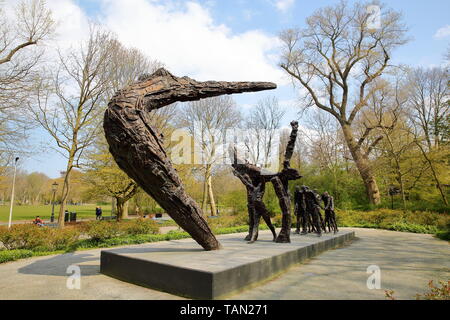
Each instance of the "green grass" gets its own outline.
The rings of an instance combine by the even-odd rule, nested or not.
[[[40,216],[43,219],[50,219],[51,215],[52,207],[51,205],[38,205],[34,206],[30,205],[15,205],[13,208],[13,221],[23,220],[27,220],[32,221],[36,216]],[[84,218],[95,218],[95,211],[96,205],[92,204],[90,205],[68,205],[66,209],[70,212],[77,212],[77,219]],[[9,212],[10,208],[9,205],[2,205],[0,208],[0,222],[7,222],[9,218]],[[106,206],[102,206],[103,216],[109,216],[111,213],[111,206],[110,205]],[[57,218],[59,210],[59,205],[55,205],[55,218]]]
[[[0,264],[25,258],[66,253],[67,252],[80,251],[98,248],[107,248],[111,247],[136,244],[183,239],[192,237],[188,233],[180,231],[171,231],[166,234],[144,234],[119,237],[97,241],[90,239],[79,240],[74,246],[67,250],[47,251],[19,250],[0,250]],[[248,226],[239,226],[237,227],[218,228],[216,234],[228,234],[245,232],[248,230]],[[260,228],[264,230],[268,228]]]

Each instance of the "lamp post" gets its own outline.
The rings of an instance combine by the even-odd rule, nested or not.
[[[55,196],[58,185],[59,184],[55,181],[52,185],[53,196],[52,203],[52,208],[51,221],[53,224],[54,220],[54,212],[55,200]]]
[[[19,159],[19,157],[16,157],[15,160],[14,167],[14,171],[12,189],[11,199],[10,208],[9,221],[8,225],[8,229],[10,229],[12,224],[12,215],[14,199],[15,185],[16,171],[17,167],[17,163]]]

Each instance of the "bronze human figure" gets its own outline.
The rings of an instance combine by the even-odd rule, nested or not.
[[[249,232],[245,239],[251,243],[257,240],[258,236],[260,218],[262,217],[273,234],[273,240],[276,241],[276,232],[274,227],[271,222],[269,213],[267,210],[263,201],[263,197],[265,192],[265,185],[266,181],[259,168],[248,163],[240,164],[237,155],[236,149],[233,149],[233,158],[234,160],[232,164],[233,170],[233,174],[240,179],[245,186],[247,191],[247,204],[249,219]]]
[[[306,210],[306,206],[305,202],[304,195],[300,187],[301,186],[296,186],[294,194],[294,203],[295,207],[294,211],[297,219],[296,222],[296,229],[295,233],[298,234],[300,233],[300,225],[302,228],[301,234],[307,234],[309,225],[310,225],[308,217]]]
[[[292,120],[291,125],[292,129],[289,141],[285,152],[282,170],[277,173],[273,173],[265,171],[255,165],[248,163],[237,158],[237,152],[236,148],[232,148],[233,156],[234,160],[232,166],[235,174],[247,188],[247,194],[250,226],[249,227],[249,234],[245,239],[253,243],[257,238],[260,217],[263,217],[275,236],[275,232],[271,227],[270,218],[262,199],[265,188],[265,183],[270,181],[273,185],[276,194],[278,198],[280,207],[282,212],[282,225],[281,230],[275,241],[281,243],[286,243],[290,242],[291,215],[290,212],[290,197],[288,187],[289,181],[302,178],[298,171],[290,167],[290,160],[293,154],[298,130],[298,122]]]
[[[321,198],[324,203],[325,217],[325,223],[328,227],[328,232],[331,232],[332,229],[335,234],[339,231],[337,226],[336,217],[334,209],[334,198],[326,191],[322,194]]]
[[[325,220],[321,213],[320,209],[323,209],[320,203],[322,199],[320,194],[319,193],[316,189],[314,189],[312,190],[316,197],[318,201],[319,205],[319,209],[318,214],[319,212],[320,225],[323,231],[326,232]]]
[[[307,187],[306,186],[302,186],[302,190],[305,198],[306,209],[307,213],[311,216],[312,224],[314,228],[314,232],[316,232],[318,236],[321,236],[322,232],[322,230],[320,222],[320,213],[319,208],[320,210],[320,204],[317,198],[315,193]]]

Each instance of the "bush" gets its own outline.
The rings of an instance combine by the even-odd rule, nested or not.
[[[450,300],[450,281],[439,281],[439,286],[434,285],[433,279],[428,282],[429,291],[423,294],[416,294],[416,300]],[[385,290],[385,295],[386,299],[392,300],[396,300],[396,297],[394,295],[395,291],[391,290]]]
[[[21,225],[13,225],[9,231],[6,227],[0,227],[0,241],[6,249],[10,250],[25,249],[35,251],[45,251],[64,250],[74,245],[78,239],[80,234],[76,228],[71,227],[67,227],[63,229],[50,228],[46,227],[41,227],[31,224],[23,224]]]
[[[417,300],[450,300],[450,281],[444,282],[446,281],[439,281],[440,287],[435,285],[434,284],[432,280],[430,280],[428,285],[430,291],[423,294],[417,294],[416,297]]]
[[[360,227],[379,228],[391,230],[417,233],[440,234],[445,237],[446,232],[441,230],[449,230],[450,220],[450,215],[431,212],[426,211],[422,212],[418,212],[384,209],[379,209],[371,211],[338,210],[336,211],[338,225],[346,227]]]
[[[47,234],[48,228],[42,227],[37,226],[33,224],[23,224],[21,225],[12,225],[10,230],[6,227],[0,227],[0,241],[6,249],[10,250],[23,249],[27,249],[31,250],[40,247],[44,247],[48,244]]]
[[[49,239],[48,251],[62,250],[66,250],[75,249],[74,247],[79,239],[80,232],[77,228],[73,227],[66,227],[62,229],[51,229],[48,235]]]
[[[131,235],[148,234],[158,234],[159,232],[159,228],[158,224],[154,221],[149,219],[133,219],[135,220],[124,221],[119,224],[120,226],[120,230],[125,234]]]
[[[446,228],[444,228],[436,233],[436,236],[441,239],[444,240],[450,241],[450,220],[445,227]]]
[[[213,231],[218,229],[221,228],[233,227],[245,225],[248,225],[248,216],[247,212],[242,212],[235,215],[227,216],[212,217],[208,217],[207,221],[209,226],[210,226]]]
[[[87,235],[95,242],[97,242],[112,238],[117,237],[122,233],[120,229],[119,222],[113,221],[91,221],[82,226]]]
[[[10,261],[14,261],[19,259],[28,258],[33,256],[33,252],[29,250],[1,250],[0,253],[0,263],[4,263]]]

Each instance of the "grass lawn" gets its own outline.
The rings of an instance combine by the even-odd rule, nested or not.
[[[43,219],[50,219],[52,209],[52,205],[38,205],[34,206],[30,205],[23,205],[21,206],[17,205],[13,207],[13,221],[22,220],[32,220],[38,215]],[[95,211],[96,205],[92,204],[90,205],[68,205],[66,209],[70,212],[77,212],[77,219],[84,218],[95,218]],[[10,208],[9,205],[2,205],[0,208],[0,222],[7,222],[9,218],[9,212]],[[111,206],[110,205],[106,206],[102,206],[103,216],[109,216],[111,212]],[[55,205],[55,218],[56,220],[58,215],[59,209],[59,205]]]

